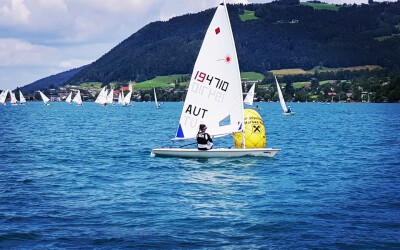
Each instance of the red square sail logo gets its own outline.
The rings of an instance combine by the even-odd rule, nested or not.
[[[220,32],[220,28],[219,27],[215,29],[215,32],[217,36]]]

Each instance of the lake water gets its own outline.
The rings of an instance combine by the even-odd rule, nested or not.
[[[131,107],[102,107],[92,103],[84,103],[83,108],[58,102],[45,107],[39,102],[25,105],[0,107],[0,249],[170,249],[203,248],[247,249],[251,248],[272,249],[400,249],[400,104],[344,104],[290,103],[296,115],[289,117],[282,116],[278,103],[259,103],[267,131],[268,147],[283,149],[273,159],[250,157],[235,159],[208,159],[150,158],[152,147],[169,146],[180,146],[191,142],[174,143],[169,140],[174,137],[183,103],[166,103],[158,111],[153,103],[136,103]],[[232,146],[232,138],[216,139],[215,147]]]

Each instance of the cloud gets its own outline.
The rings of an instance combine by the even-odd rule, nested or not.
[[[41,78],[95,61],[125,39],[150,22],[169,19],[173,17],[189,13],[194,13],[216,7],[222,0],[199,0],[193,1],[183,0],[52,0],[0,0],[0,74],[0,89],[5,85],[13,84],[17,86],[25,85]],[[264,3],[271,0],[226,0],[227,3]],[[347,3],[362,2],[366,4],[367,0],[348,0]],[[345,2],[345,0],[327,0],[326,2]]]
[[[4,25],[27,24],[29,20],[30,14],[30,12],[24,3],[24,0],[13,0],[8,4],[4,4],[0,5],[0,22],[3,26]]]
[[[49,47],[37,45],[32,44],[25,41],[20,40],[16,39],[0,39],[0,66],[27,66],[25,65],[39,66],[48,65],[48,61],[54,60],[56,49]]]

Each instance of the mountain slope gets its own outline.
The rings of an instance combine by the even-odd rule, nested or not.
[[[87,66],[83,66],[83,67],[78,68],[67,71],[38,80],[32,83],[20,88],[22,92],[26,93],[35,91],[36,90],[46,89],[64,85],[69,79],[77,73],[79,72]]]
[[[283,0],[264,4],[238,5],[228,5],[229,12],[239,58],[241,71],[254,71],[263,73],[267,71],[288,68],[301,68],[307,70],[317,66],[322,66],[331,68],[364,65],[379,65],[391,70],[400,70],[400,30],[400,2],[353,5],[341,5],[334,9],[338,11],[313,9],[313,7],[301,4],[296,0]],[[157,76],[177,74],[190,74],[207,28],[214,13],[214,8],[195,14],[190,14],[173,18],[168,21],[150,23],[115,47],[95,62],[69,74],[70,78],[63,78],[63,83],[78,84],[90,81],[102,82],[106,84],[113,81],[135,81],[140,82]],[[241,21],[239,17],[245,10],[254,12],[255,18],[245,22]],[[388,39],[376,39],[380,37],[388,37]]]
[[[241,5],[228,6],[239,57],[241,70],[263,72],[273,69],[292,68],[310,69],[318,65],[329,67],[345,67],[370,64],[375,64],[389,68],[397,68],[400,64],[400,36],[384,41],[375,40],[376,36],[388,35],[399,31],[396,25],[400,23],[400,3],[386,3],[382,4],[341,6],[338,11],[322,10],[316,10],[309,6],[297,4],[282,4],[278,2],[265,4]],[[149,24],[125,40],[105,55],[71,78],[69,82],[99,81],[105,83],[113,81],[141,81],[152,78],[157,75],[165,75],[185,73],[190,73],[206,30],[215,10],[211,9],[196,14],[186,15],[174,18],[166,22],[157,22]],[[246,9],[253,11],[258,19],[246,22],[241,21],[238,15]]]

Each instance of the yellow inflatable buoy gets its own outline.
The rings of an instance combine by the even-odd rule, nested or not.
[[[245,134],[245,144],[246,148],[266,148],[266,134],[264,124],[262,118],[259,113],[255,110],[251,109],[245,109],[244,112]],[[242,148],[243,139],[242,136],[243,133],[239,132],[240,133],[235,133],[233,137],[236,148]]]

